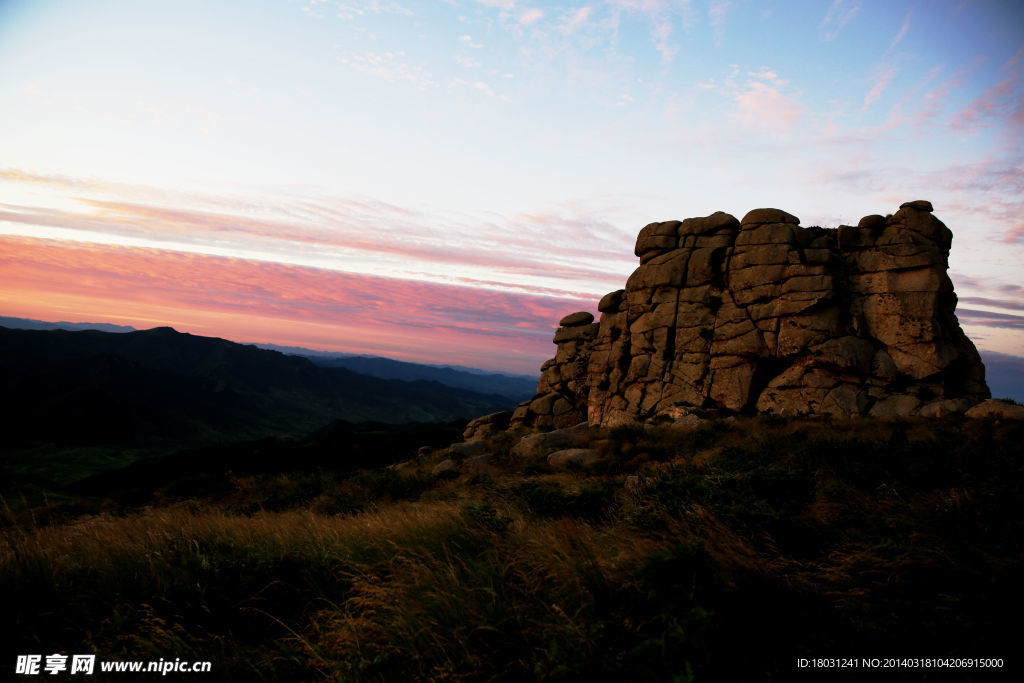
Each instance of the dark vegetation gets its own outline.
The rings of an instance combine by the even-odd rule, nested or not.
[[[1020,675],[1018,618],[1024,607],[1024,461],[1024,423],[957,419],[896,421],[745,418],[680,432],[666,425],[595,431],[590,444],[608,457],[597,471],[552,471],[544,460],[512,457],[513,434],[490,439],[495,457],[487,468],[444,479],[430,474],[444,452],[416,456],[417,445],[450,443],[458,426],[336,424],[304,439],[270,439],[190,450],[143,460],[52,489],[45,500],[21,499],[22,474],[8,471],[0,544],[1,641],[10,653],[95,652],[107,659],[212,659],[217,680],[622,681],[1012,680]],[[882,675],[861,669],[797,670],[797,657],[994,657],[1006,660],[1004,670],[907,669]]]
[[[337,419],[394,423],[444,421],[469,418],[506,408],[509,400],[499,395],[475,393],[434,382],[389,380],[352,372],[344,368],[317,366],[307,359],[218,339],[183,334],[166,327],[127,333],[51,330],[14,330],[0,327],[0,413],[3,417],[3,449],[46,450],[116,445],[120,448],[174,447],[275,436],[298,437]]]

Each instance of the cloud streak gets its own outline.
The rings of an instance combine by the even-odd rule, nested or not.
[[[951,124],[954,129],[972,132],[998,124],[1004,124],[1017,138],[1017,143],[1024,132],[1024,46],[1022,46],[1011,59],[1001,66],[1001,71],[1007,74],[1004,79],[986,89],[958,112],[951,120]]]
[[[877,71],[872,87],[868,94],[864,97],[863,110],[867,110],[873,103],[877,101],[889,86],[892,80],[897,75],[898,70],[889,66],[881,66]]]
[[[901,27],[901,28],[890,44],[887,51],[891,51],[902,41],[910,27],[910,22],[913,12],[908,12]]]
[[[839,33],[859,12],[861,7],[859,2],[848,2],[845,0],[834,0],[818,27],[823,30],[822,37],[823,41],[831,41],[835,39]]]
[[[0,203],[0,221],[6,232],[31,236],[58,236],[105,242],[103,235],[134,239],[136,246],[149,246],[275,261],[342,271],[415,278],[438,282],[486,282],[488,288],[576,295],[608,291],[632,268],[628,250],[634,229],[622,230],[592,210],[580,210],[573,206],[552,206],[544,211],[506,215],[498,213],[472,214],[416,210],[366,198],[284,196],[256,206],[226,200],[220,211],[202,198],[177,197],[202,208],[161,205],[154,196],[135,202],[97,196],[87,184],[36,176],[27,179],[17,176],[17,181],[40,185],[54,184],[61,208]],[[559,251],[553,254],[549,247],[551,236],[558,235]],[[62,189],[72,187],[76,196],[68,197]],[[491,236],[504,235],[499,243]]]
[[[963,323],[983,327],[987,327],[1012,330],[1024,330],[1024,316],[971,309],[957,309],[957,318]]]
[[[165,323],[196,333],[224,336],[240,341],[269,342],[364,353],[375,353],[424,362],[458,362],[485,367],[531,372],[555,349],[550,343],[554,324],[564,313],[593,307],[597,301],[524,295],[490,290],[319,270],[308,268],[155,249],[72,244],[28,238],[0,237],[0,301],[9,314],[45,319],[73,314],[92,320],[118,322],[139,327]]]

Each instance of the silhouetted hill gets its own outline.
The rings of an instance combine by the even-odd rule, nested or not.
[[[436,381],[444,385],[477,393],[498,395],[509,399],[514,404],[534,396],[538,376],[495,372],[460,366],[420,364],[371,355],[356,355],[337,352],[320,351],[299,347],[260,343],[252,346],[307,358],[317,365],[328,367],[342,367],[364,374],[385,379]],[[105,323],[75,322],[53,322],[5,316],[0,316],[0,326],[12,329],[33,330],[62,330],[77,331],[92,330],[118,333],[137,332],[135,327]]]
[[[495,394],[507,397],[516,404],[535,395],[539,376],[488,371],[463,366],[423,364],[397,360],[378,356],[314,350],[301,347],[266,344],[255,344],[260,348],[270,349],[307,358],[316,364],[327,367],[342,367],[364,374],[387,379],[435,381],[448,386],[486,394]]]
[[[165,327],[127,333],[15,330],[0,327],[0,406],[8,426],[4,441],[6,446],[36,443],[89,444],[169,442],[187,444],[219,439],[258,438],[270,435],[301,435],[336,419],[395,423],[455,420],[507,408],[508,398],[473,393],[431,382],[408,382],[370,377],[343,368],[319,367],[307,359],[218,339],[184,334]]]
[[[325,367],[340,367],[371,376],[389,379],[434,381],[449,386],[476,392],[497,394],[509,398],[513,404],[529,399],[536,393],[537,377],[497,373],[475,372],[448,367],[412,363],[374,356],[349,356],[319,357],[309,356],[310,360]]]
[[[84,330],[95,330],[108,332],[121,333],[136,331],[135,327],[105,323],[71,322],[62,321],[58,322],[51,322],[4,316],[0,316],[0,326],[12,329],[45,330],[54,330],[58,329],[79,331]]]

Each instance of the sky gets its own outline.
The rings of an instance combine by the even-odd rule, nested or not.
[[[650,222],[769,207],[785,209],[807,225],[855,224],[863,215],[893,213],[902,202],[927,198],[954,235],[949,271],[959,295],[959,321],[980,350],[1024,355],[1024,3],[975,0],[829,0],[784,2],[729,0],[618,0],[547,3],[512,0],[239,0],[156,2],[141,0],[0,0],[0,315],[60,321],[173,326],[180,332],[532,374],[554,351],[551,336],[563,314],[594,309],[602,294],[620,288],[638,263],[632,252],[637,231]]]

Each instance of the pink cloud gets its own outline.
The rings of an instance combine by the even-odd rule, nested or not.
[[[1006,120],[1016,126],[1024,125],[1024,104],[1018,92],[1019,80],[1015,77],[1009,77],[986,90],[955,115],[950,123],[955,129],[972,130],[989,126],[995,123]]]
[[[966,324],[1003,329],[1016,330],[1024,330],[1024,316],[971,309],[957,309],[957,316],[962,323]]]
[[[574,10],[567,14],[564,22],[560,28],[567,33],[574,33],[581,28],[586,25],[590,16],[592,9],[589,5]]]
[[[708,13],[710,25],[712,26],[713,34],[716,45],[721,45],[724,37],[727,19],[732,7],[732,2],[728,0],[712,0],[709,6]]]
[[[524,11],[519,18],[519,23],[524,26],[529,26],[535,23],[544,17],[545,13],[541,10],[537,8],[531,8]]]
[[[596,300],[546,297],[369,276],[163,250],[64,243],[46,240],[4,237],[0,241],[0,298],[7,314],[46,319],[62,319],[72,314],[76,319],[129,324],[139,327],[168,324],[184,330],[243,341],[264,342],[385,355],[426,362],[447,362],[532,373],[554,350],[550,339],[559,318],[565,313],[594,307]]]
[[[912,121],[913,125],[920,131],[932,125],[938,117],[955,88],[961,88],[966,85],[965,76],[969,70],[964,69],[957,72],[938,86],[930,90],[924,95],[923,104],[915,114]]]
[[[978,305],[1024,311],[1024,301],[1017,299],[1012,300],[994,299],[986,297],[964,296],[960,296],[958,302],[974,305]]]
[[[89,194],[121,194],[118,188],[105,188],[93,193],[89,184],[7,172],[7,180],[75,188],[81,211],[34,206],[0,205],[0,220],[25,225],[45,226],[145,239],[155,243],[172,241],[200,252],[212,245],[242,254],[253,251],[280,254],[283,261],[288,254],[340,254],[350,260],[360,257],[399,260],[404,273],[435,271],[451,271],[447,266],[467,266],[488,271],[486,280],[521,290],[524,278],[572,282],[577,292],[608,290],[618,280],[609,274],[606,261],[621,261],[620,275],[628,271],[632,230],[624,232],[591,209],[567,205],[540,212],[472,215],[420,211],[366,198],[324,198],[280,196],[259,207],[228,201],[223,208],[209,207],[210,199],[175,196],[178,206],[167,206],[165,202],[97,198]],[[551,238],[557,238],[559,267],[552,268]],[[489,235],[502,234],[500,246]]]
[[[761,81],[753,81],[748,84],[746,90],[739,92],[735,95],[737,106],[736,114],[740,122],[750,127],[766,131],[783,132],[792,128],[801,118],[805,109],[803,105],[793,97],[783,94],[780,89]]]
[[[847,2],[844,0],[834,0],[820,24],[819,28],[823,29],[822,39],[826,41],[834,40],[845,25],[857,15],[860,9],[860,3],[856,1],[852,2]]]
[[[863,109],[867,109],[876,101],[880,98],[898,72],[894,67],[884,66],[878,70],[871,89],[864,99],[863,105]]]
[[[910,21],[912,16],[912,12],[908,12],[901,27],[901,28],[888,47],[887,52],[891,51],[902,41],[910,27]]]
[[[1003,241],[1010,243],[1024,242],[1024,221],[1018,221],[1017,224],[1006,231]]]
[[[1001,66],[1001,71],[1009,75],[1001,81],[991,86],[958,112],[951,121],[952,128],[961,130],[973,131],[997,124],[1008,124],[1018,138],[1024,133],[1024,46],[1022,46],[1013,57]]]

